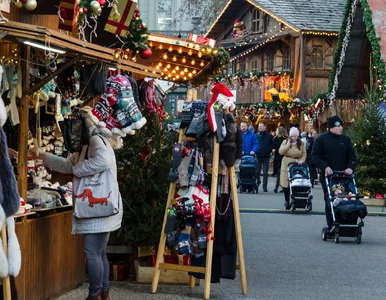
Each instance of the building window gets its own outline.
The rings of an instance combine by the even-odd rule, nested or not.
[[[158,29],[161,30],[172,30],[172,0],[158,0],[157,6],[158,24]]]
[[[256,72],[260,71],[258,69],[258,61],[256,60],[252,60],[251,65],[251,72]]]
[[[263,19],[263,14],[259,9],[255,8],[254,8],[252,12],[252,33],[255,34],[259,33],[263,33],[263,24],[264,17]]]
[[[274,69],[274,60],[275,56],[274,52],[271,52],[267,54],[267,71],[273,71]]]
[[[290,52],[290,49],[288,48],[284,48],[282,51],[283,57],[282,55],[283,63],[283,71],[290,70],[291,70]]]
[[[324,69],[324,54],[321,46],[315,46],[312,48],[311,57],[311,68],[316,69]]]

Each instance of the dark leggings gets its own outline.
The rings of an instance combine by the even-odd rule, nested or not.
[[[106,252],[106,248],[110,233],[87,234],[84,235],[84,251],[86,256],[87,262],[87,268],[89,279],[90,284],[89,289],[89,296],[97,296],[102,290],[105,291],[109,290],[109,263],[107,259]]]
[[[289,205],[290,202],[290,192],[289,188],[283,188],[285,200]]]

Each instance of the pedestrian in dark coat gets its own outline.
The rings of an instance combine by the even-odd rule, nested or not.
[[[263,191],[268,192],[267,188],[268,180],[268,174],[270,157],[272,150],[272,142],[273,138],[271,134],[266,131],[266,122],[260,122],[258,126],[258,131],[259,131],[256,135],[258,142],[259,148],[256,154],[257,164],[257,181],[258,187],[261,183],[260,177],[262,166],[263,168]],[[258,193],[258,188],[257,191]]]
[[[276,128],[276,134],[274,138],[273,139],[272,146],[272,150],[274,153],[274,163],[273,161],[274,174],[276,174],[276,183],[274,191],[277,194],[278,190],[280,182],[280,170],[283,157],[284,156],[279,153],[279,149],[281,145],[284,140],[288,139],[288,135],[286,130],[284,127],[280,126]]]
[[[337,116],[328,117],[328,132],[325,133],[316,138],[312,150],[312,160],[320,170],[320,179],[324,194],[325,208],[326,218],[328,229],[331,230],[333,221],[326,182],[326,175],[332,175],[334,171],[344,171],[346,175],[351,175],[355,169],[356,161],[356,155],[351,140],[348,136],[343,134],[342,120]]]

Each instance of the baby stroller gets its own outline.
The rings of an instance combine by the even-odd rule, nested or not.
[[[360,197],[357,191],[355,180],[353,175],[348,176],[342,171],[334,171],[331,176],[326,176],[326,183],[329,197],[328,202],[333,219],[333,227],[329,231],[327,227],[323,227],[322,232],[322,238],[325,242],[330,237],[335,239],[335,243],[339,243],[339,237],[354,237],[357,244],[361,244],[362,228],[364,225],[363,219],[367,214],[367,207],[359,200]],[[342,193],[337,195],[332,188],[336,189],[337,185]],[[358,218],[360,218],[360,222],[358,224]]]
[[[291,203],[289,204],[293,212],[296,208],[300,208],[304,209],[308,212],[312,210],[312,201],[313,197],[312,193],[310,177],[309,169],[307,164],[289,163],[288,166],[288,177]]]
[[[257,169],[256,160],[254,156],[250,155],[246,155],[242,157],[241,162],[239,167],[238,180],[238,186],[240,193],[242,193],[246,191],[249,192],[256,193],[258,188],[257,185]]]

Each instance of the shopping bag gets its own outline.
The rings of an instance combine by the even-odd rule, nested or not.
[[[119,190],[118,183],[115,179],[115,177],[110,168],[100,173],[90,176],[74,179],[74,196],[75,200],[74,209],[74,216],[81,219],[86,218],[92,218],[112,216],[119,212]]]

